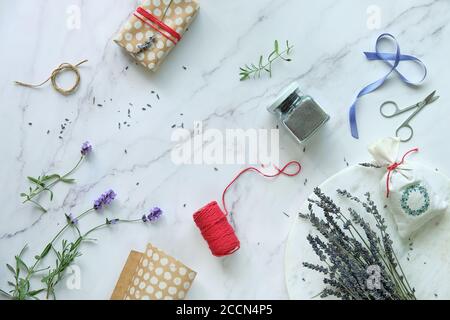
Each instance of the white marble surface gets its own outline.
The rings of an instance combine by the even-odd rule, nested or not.
[[[345,167],[369,159],[365,147],[376,139],[391,135],[402,119],[387,121],[378,116],[378,105],[387,99],[394,99],[403,105],[417,102],[436,88],[442,98],[419,116],[413,123],[417,136],[403,148],[420,145],[422,152],[414,158],[450,174],[447,148],[450,98],[446,95],[450,70],[448,61],[450,4],[447,0],[380,1],[312,1],[282,0],[222,1],[202,0],[200,13],[183,40],[156,74],[150,74],[132,62],[112,40],[114,33],[136,5],[135,0],[91,1],[64,0],[34,1],[0,1],[0,29],[2,42],[0,88],[0,128],[3,139],[0,173],[2,182],[0,224],[0,265],[10,261],[26,242],[30,245],[26,258],[29,262],[64,222],[64,212],[79,212],[91,205],[93,199],[107,188],[114,188],[120,197],[112,208],[101,215],[127,217],[139,216],[154,204],[162,207],[166,214],[159,224],[152,226],[135,225],[119,226],[97,233],[98,244],[85,246],[77,264],[81,270],[81,289],[69,291],[63,282],[58,291],[58,298],[77,299],[108,299],[130,249],[142,249],[150,241],[195,269],[199,274],[187,298],[194,299],[222,299],[287,298],[283,268],[284,247],[291,220],[282,213],[297,203],[301,204],[316,185]],[[225,259],[213,258],[192,220],[192,213],[211,200],[220,198],[223,188],[242,166],[175,166],[170,159],[172,124],[191,129],[194,121],[203,120],[206,128],[274,128],[277,120],[264,110],[278,92],[296,79],[304,91],[313,96],[331,115],[331,122],[309,142],[305,151],[285,131],[281,131],[281,161],[300,160],[305,169],[299,177],[268,182],[254,175],[245,176],[227,197],[234,208],[234,220],[242,246],[239,252]],[[348,130],[347,111],[357,90],[387,72],[382,62],[367,62],[362,54],[363,50],[372,50],[377,36],[384,30],[396,35],[404,53],[420,56],[429,68],[429,76],[423,87],[412,89],[392,78],[382,90],[363,99],[359,108],[360,141],[352,139]],[[95,144],[95,154],[75,173],[78,183],[71,186],[58,186],[48,213],[44,215],[29,206],[21,205],[19,195],[27,186],[25,176],[65,170],[77,160],[80,145],[85,139]],[[14,86],[12,80],[38,81],[59,63],[65,61],[75,63],[86,58],[90,61],[82,69],[82,82],[79,91],[71,97],[60,96],[48,87],[34,91]],[[239,83],[238,67],[269,51],[274,39],[289,40],[296,46],[291,64],[275,64],[273,78]],[[73,5],[80,6],[82,28],[74,30],[67,29],[67,8]],[[381,9],[381,30],[369,30],[367,8],[374,3]],[[4,289],[8,275],[5,267],[0,274],[0,283]],[[67,119],[71,121],[59,140],[60,125]],[[126,120],[132,125],[119,130],[117,124]],[[150,103],[154,107],[144,112],[140,106]],[[83,225],[94,224],[104,217],[94,218]],[[92,105],[93,96],[103,107]],[[131,108],[132,118],[127,120],[127,108]],[[151,89],[160,95],[159,101]]]

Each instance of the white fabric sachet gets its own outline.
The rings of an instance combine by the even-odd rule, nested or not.
[[[398,138],[386,138],[377,142],[369,147],[369,151],[374,159],[376,165],[386,169],[386,173],[380,183],[382,193],[386,197],[388,208],[392,213],[398,229],[399,234],[403,238],[408,238],[431,220],[445,213],[449,205],[450,183],[447,177],[419,163],[412,162],[407,160],[411,153],[419,150],[413,149],[398,160],[398,156],[400,141]]]

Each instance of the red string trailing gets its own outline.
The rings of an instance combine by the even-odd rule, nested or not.
[[[225,200],[226,193],[235,182],[245,173],[251,171],[256,172],[262,176],[269,178],[273,178],[282,175],[290,177],[296,176],[300,173],[302,168],[300,163],[296,161],[292,161],[287,164],[281,169],[276,167],[277,173],[271,175],[263,173],[258,169],[254,167],[250,167],[241,171],[228,185],[225,189],[222,195],[222,201],[225,212],[225,214],[221,209],[216,201],[210,203],[195,213],[193,217],[196,224],[200,230],[203,237],[207,242],[213,255],[219,257],[227,256],[237,251],[240,247],[240,242],[234,230],[230,224],[227,217],[229,213],[226,207]],[[296,171],[292,173],[287,172],[287,169],[294,165],[298,168]]]
[[[417,148],[415,148],[405,153],[400,162],[396,162],[389,166],[387,168],[388,173],[386,183],[386,188],[387,192],[386,193],[386,197],[389,198],[390,192],[390,184],[392,172],[396,170],[399,166],[403,165],[407,157],[411,154],[415,152],[417,152],[420,150]]]
[[[163,22],[156,17],[150,12],[141,7],[138,7],[133,15],[144,23],[148,25],[155,30],[161,33],[162,35],[176,44],[177,42],[181,40],[181,35],[173,29]]]

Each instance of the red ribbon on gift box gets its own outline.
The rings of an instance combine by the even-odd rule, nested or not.
[[[160,33],[165,37],[170,40],[175,44],[181,40],[181,35],[173,29],[166,24],[160,20],[150,12],[146,10],[142,7],[138,7],[133,15],[144,23],[148,25],[152,28]]]

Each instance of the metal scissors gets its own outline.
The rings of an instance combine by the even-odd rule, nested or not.
[[[388,118],[393,118],[409,111],[416,109],[416,111],[409,116],[398,128],[396,131],[396,136],[400,139],[400,131],[405,130],[409,131],[410,134],[405,139],[401,139],[401,142],[407,142],[411,140],[414,135],[414,131],[410,124],[411,120],[413,120],[417,115],[420,112],[427,106],[440,98],[439,96],[435,96],[436,94],[436,90],[433,92],[422,101],[409,107],[402,109],[399,108],[397,104],[393,101],[387,101],[383,103],[380,107],[380,112],[383,117]],[[394,106],[394,112],[386,110],[388,106]],[[393,108],[388,108],[391,110]]]

